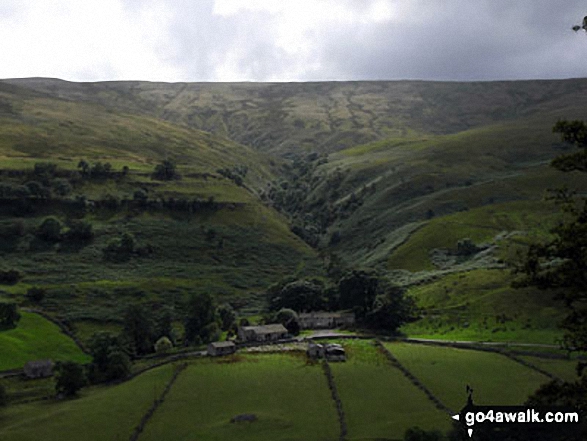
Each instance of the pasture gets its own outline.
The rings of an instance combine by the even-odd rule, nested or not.
[[[304,354],[272,354],[240,355],[225,358],[200,360],[193,363],[180,376],[164,402],[147,425],[140,441],[158,440],[224,440],[334,440],[338,438],[339,428],[336,411],[326,380],[320,365],[308,365]],[[240,414],[255,414],[259,420],[253,422],[230,423],[231,418]]]
[[[87,441],[128,440],[133,430],[152,403],[160,394],[172,375],[174,369],[170,364],[147,372],[121,385],[110,387],[95,387],[80,391],[80,398],[62,401],[38,401],[27,404],[15,405],[0,410],[0,438],[4,441],[28,441],[38,439],[46,441],[60,441],[72,439],[83,439]]]
[[[356,341],[344,340],[343,344],[348,355],[348,360],[344,363],[331,363],[331,367],[347,420],[349,440],[370,439],[402,439],[406,430],[415,425],[427,430],[448,430],[450,426],[450,418],[442,411],[436,408],[427,398],[425,394],[409,382],[398,369],[393,367],[383,355],[379,353],[371,341]]]
[[[62,333],[59,327],[37,314],[21,311],[21,318],[16,328],[0,331],[0,371],[21,368],[28,361],[49,358],[53,360],[69,360],[84,363],[90,361],[90,357],[83,353],[73,340]]]
[[[470,385],[474,390],[474,403],[481,405],[520,405],[541,385],[549,381],[549,378],[514,361],[500,354],[472,350],[414,344],[394,343],[386,343],[385,346],[399,361],[406,368],[431,390],[446,406],[455,411],[460,410],[467,402],[466,386]]]

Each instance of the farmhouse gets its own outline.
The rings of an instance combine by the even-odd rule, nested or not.
[[[255,326],[243,326],[238,328],[238,336],[241,341],[274,341],[286,338],[288,333],[287,329],[282,324],[269,324],[271,325]]]
[[[298,316],[301,329],[319,329],[321,328],[326,329],[335,328],[343,326],[350,326],[355,324],[355,318],[354,313],[332,312],[314,312],[310,313],[300,313]]]
[[[24,372],[26,377],[30,379],[50,377],[53,373],[53,369],[54,365],[51,360],[36,360],[27,362],[24,366]]]
[[[207,350],[208,355],[213,356],[218,356],[231,354],[236,352],[236,346],[234,342],[230,341],[220,341],[216,342],[213,342],[208,345]]]

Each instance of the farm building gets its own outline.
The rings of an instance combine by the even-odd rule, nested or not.
[[[243,326],[238,328],[238,336],[241,341],[274,341],[286,338],[288,334],[287,328],[280,324],[268,324],[270,325],[256,326]]]
[[[24,366],[24,372],[26,377],[32,379],[37,378],[41,378],[50,377],[53,373],[53,369],[54,365],[51,360],[36,360],[27,362]]]
[[[230,341],[221,341],[217,342],[213,342],[208,345],[207,350],[208,355],[213,356],[218,356],[231,354],[236,352],[236,346],[234,342]]]
[[[313,342],[310,342],[306,352],[309,358],[316,359],[321,358],[325,358],[329,361],[346,361],[346,356],[344,348],[340,344],[336,344],[332,343],[321,345],[323,344],[317,344]]]
[[[355,318],[354,313],[330,312],[314,312],[310,313],[300,313],[298,316],[301,329],[318,329],[322,328],[324,329],[335,328],[343,326],[350,326],[355,324]]]

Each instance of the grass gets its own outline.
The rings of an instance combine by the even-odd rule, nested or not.
[[[520,405],[542,384],[548,382],[548,378],[499,354],[479,351],[413,344],[395,343],[385,343],[385,345],[398,360],[420,380],[446,405],[454,411],[460,410],[466,403],[466,385],[470,385],[474,390],[474,403],[481,405]]]
[[[578,380],[576,369],[578,361],[574,360],[551,359],[532,356],[520,356],[518,357],[560,378],[565,381],[573,382]]]
[[[377,352],[371,341],[351,341],[345,340],[340,342],[345,348],[349,360],[343,363],[331,363],[334,379],[342,401],[348,427],[348,440],[378,439],[401,439],[408,428],[418,426],[426,430],[447,430],[450,426],[450,418],[431,403],[424,394],[407,380],[400,371],[391,366],[388,360]]]
[[[64,361],[69,360],[81,363],[90,362],[90,357],[83,353],[71,339],[62,333],[56,325],[36,314],[21,311],[22,316],[15,329],[0,331],[0,371],[4,370],[22,368],[27,361],[42,359],[51,359],[55,361]]]
[[[147,372],[132,380],[114,387],[94,387],[81,392],[80,398],[58,402],[51,400],[11,406],[0,410],[0,438],[4,441],[27,441],[41,438],[46,441],[59,441],[80,438],[90,441],[117,440],[127,440],[136,426],[155,398],[159,396],[172,374],[173,369],[170,364]]]
[[[553,293],[531,288],[515,289],[510,286],[515,277],[505,270],[484,270],[480,269],[463,273],[451,274],[426,284],[410,288],[409,293],[415,298],[418,305],[426,312],[421,320],[404,326],[401,331],[412,337],[435,338],[458,340],[526,342],[530,343],[557,344],[562,335],[558,325],[565,314],[559,301],[553,299]]]
[[[283,440],[337,440],[339,429],[336,418],[336,411],[320,366],[306,365],[305,357],[288,354],[265,354],[260,355],[239,355],[235,357],[197,361],[190,365],[177,381],[163,404],[146,427],[140,440],[185,440],[189,439],[208,440],[258,440],[262,439]],[[253,413],[259,418],[254,422],[231,423],[230,419],[238,414]]]
[[[491,205],[474,209],[465,212],[457,213],[431,220],[424,227],[413,233],[409,239],[392,253],[388,261],[388,268],[418,271],[435,269],[430,259],[430,252],[436,248],[443,248],[456,251],[457,242],[465,238],[469,238],[476,244],[480,244],[490,241],[500,233],[523,230],[525,236],[529,230],[536,234],[544,233],[552,224],[557,216],[552,205],[544,202],[525,201]],[[507,248],[507,243],[501,245]]]

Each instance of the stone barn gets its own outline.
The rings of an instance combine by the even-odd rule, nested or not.
[[[354,313],[334,312],[312,312],[310,313],[302,313],[298,314],[300,326],[301,329],[327,329],[338,328],[344,326],[351,326],[355,324],[355,317]]]
[[[246,342],[251,341],[260,342],[275,341],[287,338],[288,332],[286,328],[281,324],[268,324],[270,325],[254,326],[245,326],[239,327],[238,332],[239,340]]]
[[[53,375],[53,371],[54,363],[50,360],[36,360],[27,362],[24,366],[24,373],[27,378],[31,379],[40,378],[44,378],[49,377]]]
[[[216,356],[227,355],[232,354],[236,352],[236,346],[234,342],[230,341],[220,341],[218,342],[213,342],[208,345],[207,350],[207,354],[211,356]]]

